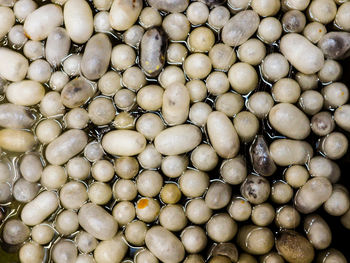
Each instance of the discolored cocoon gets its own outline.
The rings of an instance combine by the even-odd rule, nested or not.
[[[65,29],[61,27],[55,27],[49,34],[46,42],[45,49],[45,57],[48,62],[55,68],[59,66],[60,66],[61,62],[68,54],[70,48],[71,42],[70,38]]]
[[[23,106],[17,105],[10,103],[4,103],[0,105],[0,126],[6,128],[20,129],[27,128],[31,128],[34,123],[36,119],[35,115],[31,112],[29,108]]]
[[[168,43],[167,35],[164,30],[160,27],[154,27],[147,30],[144,34],[141,41],[140,48],[140,65],[144,71],[147,76],[151,77],[155,77],[159,74],[163,67],[165,63],[165,57],[167,49]]]
[[[305,139],[310,133],[310,122],[306,115],[294,105],[289,103],[280,103],[271,108],[269,115],[269,121],[273,128],[282,134],[290,138],[295,139],[300,139],[298,140]]]
[[[275,164],[272,158],[271,158],[267,143],[262,135],[257,135],[251,146],[249,150],[250,152],[250,156],[254,171],[263,176],[269,176],[273,174],[276,170],[277,169]]]
[[[53,245],[52,250],[51,249],[52,254],[51,254],[53,262],[57,263],[61,263],[76,262],[77,254],[78,252],[76,247],[73,241],[66,239],[62,239]]]
[[[293,140],[287,139],[278,139],[271,143],[269,148],[270,150],[270,154],[275,163],[280,166],[286,166],[294,164],[304,164],[308,162],[312,158],[313,154],[313,150],[311,146],[308,142],[304,141]]]
[[[26,204],[21,212],[21,220],[27,225],[32,226],[37,225],[41,223],[57,209],[59,204],[59,199],[56,193],[52,191],[42,191],[36,198],[30,202]]]
[[[254,34],[258,27],[260,22],[259,15],[255,11],[251,10],[246,10],[238,13],[231,18],[224,26],[221,33],[222,39],[224,43],[230,46],[239,46],[245,42]]]
[[[86,42],[91,36],[93,32],[93,15],[90,7],[88,3],[84,0],[68,0],[64,6],[64,22],[67,32],[70,37],[72,41],[78,44],[82,44]]]
[[[51,142],[47,147],[45,153],[46,158],[51,164],[60,165],[65,163],[73,157],[83,150],[87,143],[88,138],[85,132],[81,130],[75,129],[70,129]]]
[[[91,98],[94,93],[94,90],[91,83],[81,77],[79,77],[72,80],[65,85],[61,93],[61,100],[64,106],[68,107],[69,108],[75,108],[80,106],[84,104]]]
[[[21,130],[9,129],[4,129],[0,130],[0,147],[5,150],[13,152],[25,152],[31,150],[34,146],[36,142],[35,141],[33,134],[29,132]]]
[[[323,66],[324,62],[324,58],[321,50],[312,44],[311,42],[301,35],[296,33],[291,33],[286,35],[281,38],[280,47],[281,52],[296,69],[301,72],[305,74],[312,74],[318,72]]]
[[[0,47],[0,57],[2,58],[0,61],[0,76],[5,79],[11,81],[20,81],[24,79],[27,73],[29,65],[28,61],[24,56],[17,52],[9,49],[8,48]]]
[[[154,226],[148,230],[146,234],[145,241],[147,248],[160,260],[166,263],[173,263],[182,261],[185,255],[185,250],[180,240],[172,233],[168,230],[163,227],[159,226]]]
[[[309,241],[304,237],[298,233],[294,231],[290,230],[285,230],[278,235],[276,239],[276,248],[278,252],[287,262],[296,263],[309,263],[313,262],[314,256],[314,251],[313,247]]]
[[[131,28],[138,18],[143,6],[143,4],[142,0],[136,0],[132,1],[126,0],[114,0],[110,10],[109,20],[111,25],[113,29],[115,29],[119,31],[123,31],[128,29]]]
[[[322,37],[318,43],[318,46],[322,51],[325,57],[331,59],[344,59],[350,56],[350,33],[346,32],[329,32]]]
[[[163,95],[162,111],[162,115],[164,119],[167,124],[172,126],[174,125],[178,125],[183,123],[187,120],[189,112],[190,98],[189,92],[187,88],[182,84],[178,83],[175,83],[167,87]]]
[[[105,151],[109,153],[114,155],[127,156],[131,156],[136,155],[140,153],[145,149],[146,145],[146,140],[144,136],[140,133],[135,131],[129,130],[116,130],[106,133],[102,140],[102,146]]]
[[[30,234],[30,230],[21,220],[15,219],[11,219],[7,221],[6,222],[3,228],[2,236],[4,241],[8,244],[13,245],[17,245],[22,243],[28,239]]]
[[[111,56],[112,46],[110,41],[108,37],[103,33],[99,33],[90,38],[86,45],[82,59],[81,64],[81,71],[85,77],[91,80],[95,80],[101,78],[106,72],[108,68]]]
[[[274,244],[274,236],[272,232],[269,228],[256,226],[252,225],[246,225],[241,227],[237,235],[237,244],[246,252],[250,254],[259,255],[265,254],[269,252],[273,248]]]
[[[18,179],[20,180],[17,180],[13,187],[12,192],[14,198],[18,201],[24,203],[26,203],[34,199],[38,193],[40,189],[39,185],[37,183],[33,183],[26,180],[22,178]]]
[[[209,114],[207,121],[207,129],[210,141],[213,147],[219,156],[223,158],[232,158],[236,156],[239,150],[240,145],[239,138],[235,129],[232,123],[228,117],[223,113],[218,111],[214,111]]]
[[[316,177],[311,179],[300,188],[295,195],[294,199],[294,203],[297,210],[302,213],[306,214],[311,213],[318,209],[324,202],[328,200],[332,193],[332,185],[328,179],[324,177]]]
[[[174,127],[168,128],[159,133],[156,137],[154,143],[155,147],[157,151],[164,155],[176,155],[185,153],[190,151],[200,144],[202,136],[200,129],[194,125],[188,124],[184,124],[182,125],[178,125]]]
[[[96,238],[102,240],[108,240],[112,238],[117,232],[118,228],[118,224],[116,220],[106,211],[102,207],[92,203],[88,203],[79,208],[78,218],[80,226],[87,232],[94,236]]]
[[[63,23],[63,18],[62,9],[60,6],[53,4],[47,4],[42,6],[35,10],[26,17],[24,24],[24,31],[26,35],[32,40],[36,41],[40,41],[46,39],[50,33],[55,28],[59,26]]]
[[[181,12],[185,11],[188,6],[189,2],[188,0],[147,0],[148,4],[154,8],[158,9],[159,10],[168,12],[172,13]]]

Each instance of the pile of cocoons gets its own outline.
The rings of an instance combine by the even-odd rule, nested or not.
[[[349,91],[347,84],[350,56],[350,2],[345,0],[47,0],[0,0],[0,262],[43,263],[205,263],[346,263],[349,252],[338,246],[339,239],[350,234],[350,196],[343,177],[350,165],[348,149],[350,134],[350,114]],[[334,227],[342,229],[343,237],[335,236]]]

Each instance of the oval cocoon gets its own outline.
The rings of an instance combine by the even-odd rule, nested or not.
[[[15,22],[15,16],[12,10],[8,7],[0,6],[0,39],[2,39],[10,30],[13,26]]]
[[[324,56],[321,50],[313,44],[303,36],[299,34],[295,33],[287,34],[281,38],[280,47],[281,52],[296,69],[301,72],[305,74],[312,74],[317,72],[323,67],[324,61]]]
[[[332,193],[332,185],[328,179],[324,177],[315,177],[307,181],[298,191],[295,196],[294,201],[295,206],[298,211],[302,213],[308,214],[313,212],[319,208],[324,202],[328,200]]]
[[[9,85],[6,89],[5,93],[8,100],[9,101],[15,104],[25,106],[29,106],[37,104],[41,101],[45,94],[45,90],[43,86],[38,82],[30,80],[24,80],[22,81],[13,83]]]
[[[310,133],[310,122],[308,118],[302,111],[292,104],[288,103],[280,103],[271,108],[269,115],[269,121],[273,128],[275,129],[283,135],[293,139],[297,139],[301,140],[306,138]]]
[[[207,121],[207,129],[210,141],[213,147],[219,156],[223,158],[232,158],[236,156],[238,152],[240,147],[240,143],[238,135],[232,123],[228,117],[223,113],[218,111],[214,111],[209,114]]]
[[[49,191],[45,191],[40,193],[36,198],[24,206],[21,214],[21,218],[23,222],[27,225],[32,226],[37,225],[41,223],[57,209],[59,204],[59,199],[56,193]]]
[[[114,155],[125,156],[131,156],[136,155],[140,153],[145,149],[146,145],[146,140],[144,136],[140,133],[135,131],[129,130],[116,130],[106,133],[102,140],[102,145],[104,150],[109,153]]]
[[[10,103],[5,103],[0,105],[0,126],[7,128],[20,129],[27,128],[31,128],[31,127],[34,123],[36,118],[35,117],[32,113],[29,108],[23,106],[17,105]]]
[[[270,154],[273,160],[277,165],[284,166],[288,166],[294,164],[304,164],[312,158],[313,154],[313,150],[310,144],[304,141],[293,140],[287,139],[280,139],[272,142],[270,146]]]
[[[118,263],[122,261],[129,248],[125,241],[125,238],[121,232],[115,236],[111,239],[104,241],[99,242],[95,250],[94,251],[94,259],[99,263]]]
[[[86,43],[91,36],[93,32],[93,17],[91,9],[88,3],[84,0],[69,0],[65,3],[64,10],[64,21],[67,32],[73,42],[80,44]]]
[[[25,20],[23,28],[26,35],[31,39],[35,41],[40,41],[46,39],[50,33],[55,27],[60,26],[63,22],[63,18],[62,9],[60,6],[53,4],[47,4],[40,7],[28,15]]]
[[[11,50],[7,48],[4,48],[0,47],[0,76],[5,79],[11,81],[20,81],[24,79],[27,73],[28,69],[29,66],[28,61],[24,56],[17,52]]]
[[[159,259],[163,262],[168,263],[181,262],[185,255],[185,251],[183,245],[179,239],[172,233],[168,230],[161,226],[155,226],[150,229],[146,232],[145,242],[148,249]]]
[[[99,33],[90,38],[85,48],[81,63],[81,70],[85,77],[91,80],[93,80],[101,78],[103,74],[107,71],[109,64],[111,56],[112,45],[109,39],[105,34]]]
[[[25,152],[30,150],[34,147],[35,143],[35,140],[33,134],[27,131],[22,130],[8,129],[4,129],[0,130],[0,147],[6,150],[13,152]]]
[[[224,43],[230,46],[238,46],[242,44],[248,40],[255,32],[258,28],[260,20],[258,15],[255,11],[251,10],[245,10],[238,13],[231,18],[224,26],[222,30],[222,39]]]
[[[103,240],[107,240],[112,238],[116,233],[118,229],[118,224],[114,218],[107,212],[101,207],[95,204],[91,203],[87,203],[81,207],[78,214],[78,218],[80,226],[86,231],[98,239]]]
[[[129,29],[136,21],[142,9],[143,5],[143,4],[142,0],[132,0],[134,1],[126,0],[114,0],[110,10],[109,20],[111,25],[113,29],[115,29],[119,31],[123,31]]]
[[[160,153],[164,155],[176,155],[185,153],[190,151],[200,144],[202,136],[200,129],[196,126],[189,124],[180,125],[165,129],[156,136],[154,143],[156,150]]]
[[[48,36],[45,47],[45,57],[48,62],[54,67],[58,67],[63,59],[67,56],[70,48],[71,42],[70,38],[65,29],[61,27],[56,27],[58,28],[53,29]]]
[[[148,4],[152,7],[156,9],[172,13],[182,12],[185,11],[188,6],[189,2],[188,0],[147,0]]]
[[[47,147],[45,153],[46,159],[52,164],[57,165],[61,165],[65,163],[74,156],[80,152],[84,149],[86,145],[88,140],[87,136],[84,131],[76,129],[72,129],[67,131],[51,142]]]
[[[170,125],[176,125],[184,123],[187,119],[189,112],[190,98],[188,90],[183,84],[179,83],[174,83],[168,87],[165,91],[163,95],[162,112],[164,120]]]

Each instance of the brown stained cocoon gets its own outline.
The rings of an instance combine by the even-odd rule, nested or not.
[[[255,204],[260,204],[264,202],[268,199],[271,190],[269,181],[263,177],[251,174],[252,175],[248,175],[246,179],[241,186],[240,189],[242,196],[247,199],[250,203]]]
[[[271,158],[269,150],[266,142],[263,136],[261,135],[257,135],[251,146],[249,150],[250,151],[250,155],[251,161],[253,165],[253,169],[259,174],[263,176],[269,176],[273,174],[276,170],[276,166],[272,158]]]
[[[294,231],[288,230],[280,233],[276,240],[276,248],[280,255],[281,254],[286,261],[294,263],[312,263],[314,256],[314,251],[313,247],[309,241],[305,237]]]
[[[344,59],[350,56],[350,33],[346,32],[330,32],[323,36],[319,42],[318,41],[318,46],[322,51],[324,54],[326,58],[333,59]]]
[[[68,107],[69,108],[75,108],[85,104],[94,93],[93,87],[92,86],[88,81],[84,79],[79,77],[79,78],[74,79],[66,84],[61,93],[61,100],[64,106]]]
[[[165,61],[165,56],[168,46],[168,37],[164,30],[160,27],[154,27],[147,30],[143,36],[141,42],[140,64],[146,75],[150,77],[154,77],[158,76],[164,65]]]

